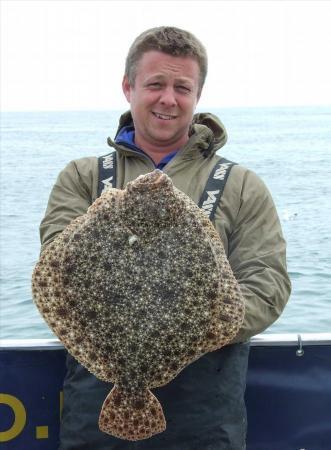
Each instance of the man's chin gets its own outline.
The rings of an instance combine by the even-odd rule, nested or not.
[[[180,141],[174,136],[173,135],[155,134],[153,137],[153,141],[154,145],[158,145],[164,147],[170,147],[174,149],[174,150],[178,148],[179,146],[178,142]]]

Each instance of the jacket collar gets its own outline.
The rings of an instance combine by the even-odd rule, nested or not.
[[[196,113],[193,117],[189,132],[189,140],[185,146],[181,150],[183,158],[188,159],[196,158],[199,153],[205,158],[211,157],[219,149],[224,146],[227,140],[227,134],[224,126],[220,120],[213,113]],[[115,137],[116,138],[123,127],[129,126],[133,126],[133,122],[131,112],[128,111],[121,115],[118,128]],[[121,145],[116,144],[109,136],[107,140],[109,146],[121,151],[127,151],[132,154],[132,150],[128,149]]]

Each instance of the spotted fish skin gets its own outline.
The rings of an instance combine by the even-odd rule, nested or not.
[[[43,317],[71,354],[97,377],[115,385],[103,405],[99,420],[101,430],[123,439],[134,440],[145,439],[164,430],[166,425],[161,405],[149,389],[167,384],[185,367],[204,354],[226,345],[235,337],[243,321],[244,303],[239,287],[230,267],[221,241],[211,222],[189,197],[174,187],[169,177],[157,170],[128,183],[125,190],[110,189],[92,204],[86,214],[75,219],[43,252],[33,272],[32,283],[33,298]]]

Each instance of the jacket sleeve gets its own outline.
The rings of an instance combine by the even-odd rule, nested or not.
[[[268,190],[261,179],[252,172],[246,171],[243,180],[240,196],[240,202],[231,236],[229,236],[229,261],[244,297],[246,310],[243,326],[233,342],[242,342],[263,331],[275,321],[281,314],[289,298],[291,286],[286,267],[286,245],[282,232],[280,223],[274,203]]]
[[[49,243],[75,218],[86,213],[87,209],[91,205],[95,195],[93,191],[96,184],[95,178],[97,175],[97,158],[82,158],[82,159],[70,162],[60,173],[51,192],[48,203],[45,215],[40,226],[40,237],[42,246],[42,250]]]

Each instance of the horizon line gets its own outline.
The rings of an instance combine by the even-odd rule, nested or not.
[[[278,104],[274,105],[235,105],[231,106],[227,105],[216,107],[218,106],[213,106],[197,107],[195,112],[201,112],[207,110],[234,109],[256,109],[279,108],[331,108],[331,104],[295,104],[291,105],[285,104],[283,105]],[[119,113],[131,110],[128,108],[117,108],[113,109],[105,108],[85,108],[83,109],[20,109],[22,110],[14,109],[10,109],[4,110],[0,109],[0,113],[66,113],[89,112],[115,112]]]

